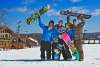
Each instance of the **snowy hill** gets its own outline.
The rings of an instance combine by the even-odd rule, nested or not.
[[[100,52],[99,54],[100,48],[100,44],[95,44],[97,45],[92,44],[90,45],[84,45],[85,60],[80,62],[76,61],[40,61],[40,51],[39,47],[31,48],[24,49],[14,50],[4,51],[0,51],[0,66],[3,67],[43,67],[41,66],[46,67],[100,67]]]

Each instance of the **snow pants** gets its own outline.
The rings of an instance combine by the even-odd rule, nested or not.
[[[84,59],[84,55],[83,51],[82,44],[81,40],[76,40],[74,41],[75,47],[76,47],[78,51],[80,56],[79,60],[82,61]]]
[[[52,46],[52,59],[55,60],[60,60],[60,59],[61,53],[62,55],[64,59],[64,60],[71,59],[72,58],[71,54],[69,50],[69,48],[64,42],[62,39],[58,39],[60,40],[56,43],[53,43]]]
[[[41,59],[46,60],[44,59],[50,60],[51,58],[51,43],[46,41],[41,41],[40,49],[41,53]]]

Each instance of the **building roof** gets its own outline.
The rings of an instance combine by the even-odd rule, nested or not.
[[[14,31],[9,28],[10,27],[4,26],[0,26],[0,32],[2,32],[2,30],[6,30],[9,34],[10,33],[14,34]]]

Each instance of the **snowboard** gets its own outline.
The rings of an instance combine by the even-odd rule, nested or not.
[[[56,47],[53,47],[53,51],[52,54],[53,58],[51,59],[58,61],[60,60],[61,51],[65,49],[65,47],[64,49],[65,45],[62,41],[64,40],[61,41],[58,37],[58,42],[55,42],[57,43],[52,45]]]
[[[63,41],[64,41],[71,51],[72,53],[73,56],[74,54],[75,60],[79,60],[79,53],[77,49],[73,43],[72,42],[72,41],[69,36],[65,31],[64,33],[62,33],[61,37]]]
[[[58,49],[54,49],[53,54],[53,60],[59,61],[60,59],[60,50]]]
[[[66,44],[66,45],[70,48],[72,44],[71,40],[69,36],[65,31],[63,34],[62,32],[61,38]]]
[[[79,53],[76,47],[75,48],[75,44],[72,44],[72,46],[70,48],[72,52],[72,55],[76,58],[74,59],[79,61],[80,57]]]
[[[42,8],[38,11],[37,12],[32,14],[31,16],[27,18],[26,22],[29,26],[30,25],[38,19],[38,17],[39,17],[44,14],[50,10],[50,6],[49,5],[47,6]]]

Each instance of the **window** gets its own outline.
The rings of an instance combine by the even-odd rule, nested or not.
[[[8,38],[8,34],[5,34],[5,38]]]

